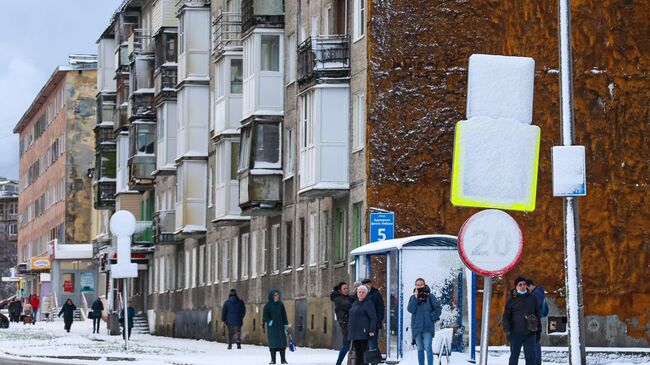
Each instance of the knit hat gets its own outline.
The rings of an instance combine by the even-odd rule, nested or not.
[[[236,295],[236,289],[232,288],[234,289],[230,289],[230,295]]]
[[[514,286],[516,287],[518,283],[524,281],[522,282],[526,282],[526,278],[520,275],[514,280]]]

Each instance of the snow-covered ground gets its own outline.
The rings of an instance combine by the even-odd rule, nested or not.
[[[62,320],[53,322],[39,322],[35,325],[11,324],[11,328],[0,330],[0,363],[5,359],[15,359],[26,355],[41,359],[48,359],[48,363],[57,364],[95,364],[99,363],[114,364],[181,365],[207,365],[222,364],[243,365],[268,364],[270,357],[267,348],[262,346],[243,345],[243,350],[227,350],[226,344],[200,340],[179,339],[137,334],[132,335],[129,351],[124,350],[124,342],[120,336],[110,336],[106,334],[92,334],[92,321],[74,322],[70,333],[64,332]],[[590,349],[588,364],[650,364],[650,349]],[[335,364],[338,352],[333,350],[297,348],[295,352],[287,352],[287,359],[290,364]],[[544,348],[545,364],[566,363],[566,348]],[[504,347],[490,347],[489,364],[504,365],[508,363],[508,350]],[[468,354],[452,353],[451,364],[467,364]],[[409,352],[409,356],[400,363],[404,364],[417,364],[414,352]],[[626,352],[634,352],[634,356],[626,355]],[[520,359],[520,364],[524,364],[524,360]],[[645,353],[645,357],[638,354]]]

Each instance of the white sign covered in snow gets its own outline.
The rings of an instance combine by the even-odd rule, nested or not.
[[[586,175],[585,146],[553,146],[552,151],[553,183],[553,195],[557,197],[586,196]]]

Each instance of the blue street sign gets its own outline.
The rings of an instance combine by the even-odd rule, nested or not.
[[[388,213],[370,213],[370,243],[375,242],[392,239],[394,238],[394,215],[393,211]]]

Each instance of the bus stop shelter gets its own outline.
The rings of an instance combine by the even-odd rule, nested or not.
[[[411,315],[406,308],[413,291],[415,280],[422,277],[443,307],[441,318],[436,325],[436,338],[441,333],[451,334],[450,347],[456,351],[462,351],[465,340],[463,334],[465,328],[469,328],[467,304],[467,285],[465,285],[465,267],[457,253],[457,236],[435,234],[414,236],[381,241],[364,245],[349,253],[355,258],[356,279],[360,280],[365,277],[373,278],[373,283],[381,283],[379,289],[384,296],[386,307],[385,333],[379,339],[385,345],[387,363],[398,363],[416,349],[411,344],[412,338],[410,328]],[[437,350],[435,346],[438,337],[434,342],[434,353]]]

